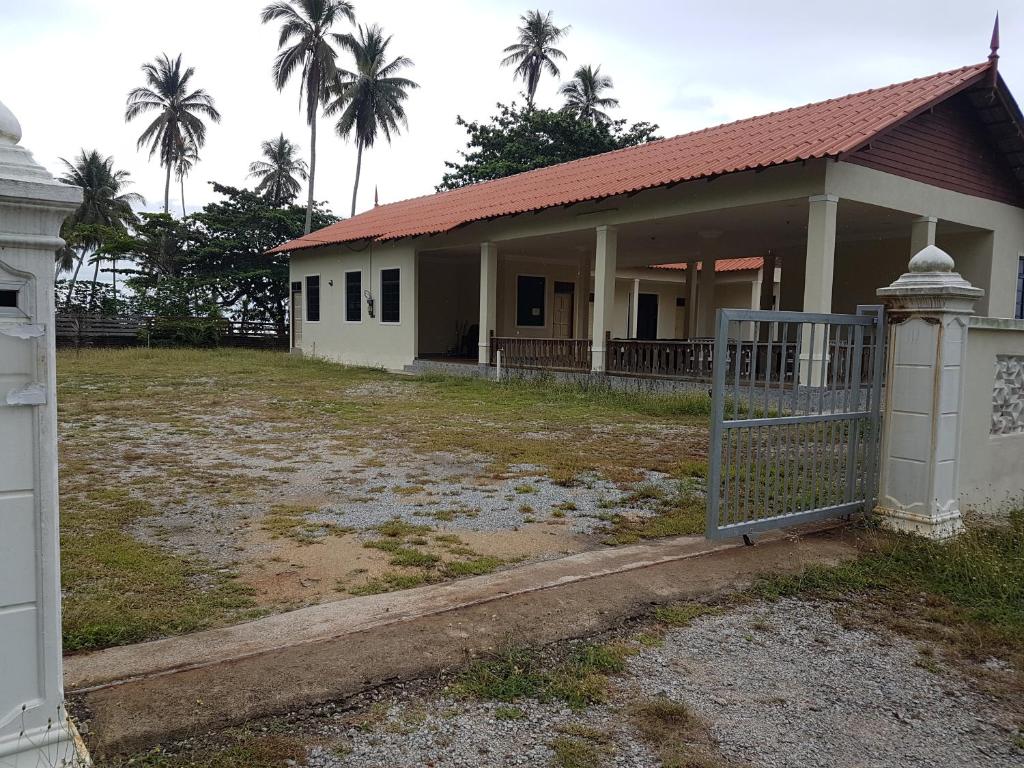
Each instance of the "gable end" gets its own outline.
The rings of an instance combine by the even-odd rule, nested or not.
[[[845,161],[965,194],[1024,207],[1024,191],[1009,166],[1004,155],[994,146],[967,94],[959,94],[873,139],[869,145],[846,156]]]

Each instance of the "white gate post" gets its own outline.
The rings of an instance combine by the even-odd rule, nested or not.
[[[910,260],[910,271],[876,294],[886,303],[889,316],[889,351],[886,404],[884,409],[878,509],[886,527],[941,540],[956,535],[962,528],[959,504],[959,454],[966,340],[966,318],[973,313],[974,304],[984,293],[953,271],[954,259],[933,244],[922,249]]]
[[[62,222],[81,200],[81,189],[60,184],[20,146],[21,128],[11,112],[0,102],[0,765],[13,768],[76,765],[75,752],[63,707],[57,495],[57,425],[55,395],[54,308],[54,253],[64,245],[58,236]]]

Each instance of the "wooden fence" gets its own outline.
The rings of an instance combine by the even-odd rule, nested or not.
[[[143,316],[104,316],[77,314],[57,314],[55,324],[57,346],[145,346],[151,344],[194,346],[226,346],[271,349],[288,349],[288,334],[280,335],[278,327],[272,323],[191,317],[160,318]]]
[[[572,371],[589,371],[591,367],[591,349],[592,343],[590,339],[558,339],[507,337],[492,337],[490,348],[491,365],[496,364],[497,350],[502,351],[502,364],[511,367],[545,369]]]

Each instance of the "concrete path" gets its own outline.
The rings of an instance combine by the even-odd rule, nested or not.
[[[240,625],[65,658],[65,684],[75,705],[90,716],[91,746],[98,755],[142,749],[160,741],[350,695],[388,682],[421,677],[460,663],[511,638],[514,642],[538,645],[600,632],[657,604],[716,595],[747,586],[759,572],[793,572],[813,563],[836,563],[856,554],[840,529],[826,529],[797,536],[778,534],[750,547],[689,537],[584,553],[460,581],[313,606]]]

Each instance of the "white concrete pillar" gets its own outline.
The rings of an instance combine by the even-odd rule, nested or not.
[[[950,538],[962,529],[959,501],[959,462],[967,335],[966,319],[983,293],[953,271],[954,261],[934,244],[920,251],[910,262],[910,270],[890,286],[876,291],[889,311],[889,363],[883,425],[878,506],[884,525],[896,530],[912,532],[936,539]]]
[[[496,304],[497,284],[497,245],[490,242],[483,242],[481,246],[480,279],[479,324],[479,346],[478,365],[483,366],[490,366],[490,340],[492,332],[496,331],[497,308]]]
[[[929,245],[935,245],[936,240],[937,218],[935,217],[924,216],[916,218],[912,223],[911,230],[911,258]]]
[[[809,197],[808,228],[807,232],[803,312],[831,313],[835,252],[838,198],[832,194]],[[816,385],[822,381],[822,375],[827,365],[828,341],[819,327],[811,350],[811,328],[804,325],[800,367],[800,383],[804,385]]]
[[[640,289],[640,279],[634,279],[632,287],[631,296],[629,318],[629,331],[628,338],[636,339],[638,332],[638,309]]]
[[[64,245],[58,236],[62,222],[81,200],[81,189],[60,184],[19,145],[22,130],[12,113],[0,102],[0,290],[13,292],[13,302],[0,302],[0,764],[8,768],[74,765],[75,751],[63,703],[57,477],[57,435],[54,333],[54,253]]]
[[[592,355],[592,372],[601,373],[606,370],[606,334],[612,328],[614,304],[615,281],[617,266],[617,229],[613,226],[602,225],[596,228],[595,271],[595,292]]]
[[[699,281],[698,266],[699,262],[695,261],[687,262],[687,311],[686,338],[695,338],[697,335],[698,323],[698,289]]]

